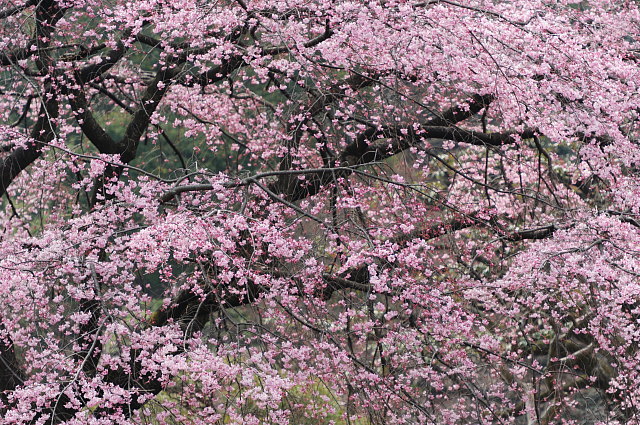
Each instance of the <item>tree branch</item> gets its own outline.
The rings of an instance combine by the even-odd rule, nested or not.
[[[29,0],[24,3],[24,4],[12,7],[2,10],[0,10],[0,19],[3,19],[14,15],[21,12],[26,9],[32,6],[37,4],[38,0]]]

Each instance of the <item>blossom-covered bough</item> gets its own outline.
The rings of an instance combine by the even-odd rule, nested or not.
[[[638,130],[640,71],[640,10],[636,1],[446,0],[416,1],[181,0],[174,1],[0,0],[0,225],[0,424],[221,424],[225,423],[466,424],[638,423],[640,364],[640,190]]]

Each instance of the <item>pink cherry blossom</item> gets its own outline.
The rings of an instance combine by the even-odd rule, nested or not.
[[[0,424],[395,424],[640,424],[640,376],[640,131],[640,8],[632,1],[449,0],[413,1],[241,0],[205,1],[0,0],[0,309]]]

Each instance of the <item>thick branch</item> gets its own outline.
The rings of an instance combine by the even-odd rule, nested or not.
[[[12,7],[2,10],[0,10],[0,19],[3,19],[14,15],[32,6],[37,4],[37,0],[29,0],[24,3],[24,4]]]
[[[456,107],[444,113],[441,117],[430,120],[427,124],[416,129],[412,126],[402,127],[386,127],[380,128],[372,127],[360,134],[356,139],[344,149],[340,156],[340,165],[347,168],[369,164],[383,160],[419,144],[428,139],[442,139],[482,146],[497,146],[516,143],[519,138],[531,138],[536,134],[534,129],[527,129],[520,133],[486,133],[458,128],[453,126],[439,126],[427,125],[433,123],[440,123],[445,120],[453,124],[452,120],[463,120],[470,117],[469,112]],[[295,187],[286,193],[288,200],[297,201],[316,194],[325,186],[335,181],[335,177],[347,177],[351,171],[345,171],[340,173],[320,175],[312,179],[296,182]],[[475,106],[473,110],[480,110],[482,104],[473,99],[470,104]]]
[[[325,27],[325,31],[318,36],[308,41],[303,44],[305,48],[309,48],[314,47],[325,41],[331,37],[334,33],[327,23]],[[280,54],[289,52],[293,49],[288,46],[281,46],[268,49],[264,51],[265,54],[274,56]]]
[[[31,40],[26,47],[18,49],[4,53],[0,53],[0,66],[9,66],[15,64],[18,60],[23,60],[35,54],[37,50],[31,48],[36,45],[35,41]]]
[[[0,197],[4,194],[11,183],[20,173],[24,169],[41,156],[43,147],[51,142],[55,136],[55,120],[58,116],[58,103],[56,91],[49,80],[45,85],[38,117],[30,133],[31,138],[35,141],[26,146],[14,150],[11,154],[0,161]],[[48,73],[48,68],[52,60],[48,51],[49,38],[55,27],[55,23],[62,18],[64,11],[54,1],[40,1],[36,9],[36,27],[35,31],[38,56],[36,63],[40,72],[44,74]]]
[[[88,104],[82,89],[71,89],[72,84],[67,84],[65,90],[66,94],[69,94],[69,103],[80,126],[83,132],[92,143],[101,153],[108,154],[114,154],[118,153],[118,146],[115,142],[95,119]]]
[[[241,55],[235,55],[224,63],[214,68],[195,76],[187,76],[179,80],[181,84],[188,87],[192,87],[197,85],[204,86],[224,80],[234,71],[246,65],[246,63]]]
[[[76,78],[80,84],[89,82],[103,74],[112,68],[124,55],[128,49],[120,39],[115,48],[108,51],[102,56],[100,62],[86,66],[76,73]],[[129,37],[132,31],[128,30],[123,35],[123,40]]]
[[[124,137],[120,143],[119,152],[124,163],[130,162],[135,156],[140,139],[149,126],[152,116],[169,87],[169,83],[171,79],[175,74],[175,70],[163,69],[158,72],[155,77],[149,84],[143,96],[138,109],[134,112],[133,117],[126,129]]]
[[[7,401],[6,398],[6,393],[13,390],[19,385],[23,383],[24,377],[23,373],[18,364],[15,353],[12,341],[6,333],[6,330],[0,319],[0,404],[5,405]],[[4,411],[0,406],[0,414]]]
[[[527,129],[520,133],[485,133],[477,131],[467,130],[456,127],[434,126],[423,126],[416,129],[412,126],[405,127],[384,127],[380,130],[372,129],[365,132],[353,143],[346,147],[341,156],[341,163],[348,166],[366,164],[382,160],[399,153],[428,139],[441,139],[481,146],[498,146],[516,143],[519,137],[524,139],[533,137],[536,133],[534,129]]]

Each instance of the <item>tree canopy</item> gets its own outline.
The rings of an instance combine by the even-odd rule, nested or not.
[[[640,424],[640,133],[640,5],[636,1],[577,0],[216,0],[0,0],[0,424],[555,424]]]

